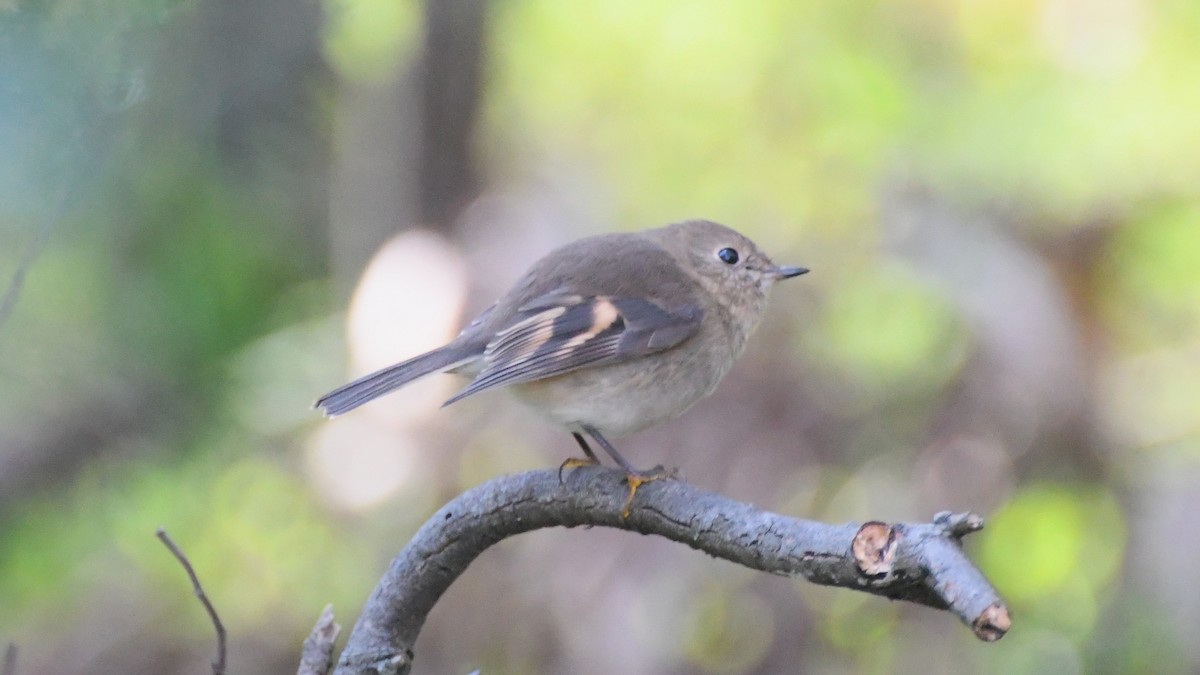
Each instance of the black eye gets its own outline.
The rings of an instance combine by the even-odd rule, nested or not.
[[[735,249],[727,247],[719,250],[717,253],[717,257],[722,261],[730,265],[736,264],[739,260],[739,254]]]

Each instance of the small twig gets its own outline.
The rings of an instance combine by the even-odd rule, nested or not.
[[[341,630],[341,626],[335,623],[331,604],[325,607],[308,638],[304,641],[301,659],[297,675],[327,675],[332,667],[335,642]]]
[[[156,532],[157,536],[176,558],[184,568],[192,583],[195,595],[201,602],[209,615],[217,635],[217,658],[212,663],[213,675],[223,675],[226,667],[226,632],[215,608],[207,596],[188,558],[169,536],[161,526]]]
[[[0,675],[16,675],[17,649],[15,643],[9,643],[6,648],[2,667],[0,667]]]

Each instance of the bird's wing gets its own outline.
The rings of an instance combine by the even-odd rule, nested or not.
[[[585,367],[612,364],[672,348],[699,331],[703,312],[698,306],[688,305],[668,309],[648,299],[610,296],[592,296],[555,292],[540,297],[522,306],[518,321],[498,332],[488,345],[483,358],[484,367],[469,385],[447,401],[446,405],[489,388],[546,378]]]

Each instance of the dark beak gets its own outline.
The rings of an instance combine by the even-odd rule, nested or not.
[[[774,272],[777,277],[783,279],[799,276],[809,272],[808,268],[792,266],[780,266],[775,268]]]

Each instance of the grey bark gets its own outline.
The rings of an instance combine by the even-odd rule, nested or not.
[[[561,484],[555,471],[536,471],[498,478],[465,492],[434,514],[399,554],[370,597],[351,634],[334,672],[338,675],[410,672],[414,644],[427,616],[442,594],[482,551],[506,537],[545,527],[605,526],[664,537],[751,568],[788,577],[801,576],[815,583],[847,588],[952,611],[984,641],[1000,639],[1010,626],[1008,611],[988,581],[963,554],[960,537],[982,527],[982,520],[972,514],[938,514],[931,523],[890,525],[878,522],[831,525],[770,513],[676,480],[657,481],[640,487],[627,517],[622,517],[628,492],[623,473],[614,469],[587,467],[574,470]]]

